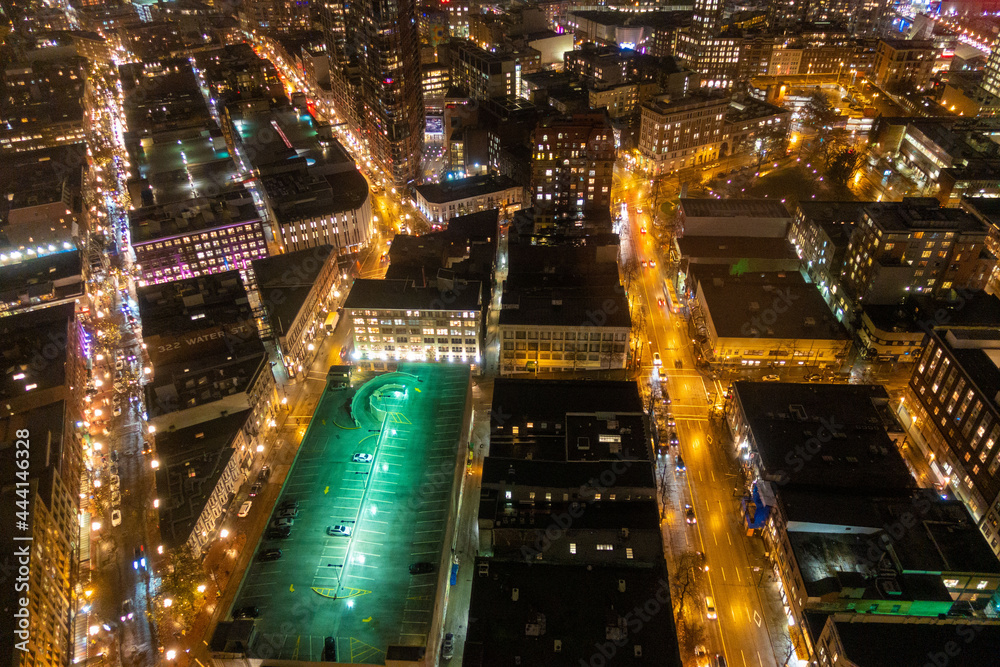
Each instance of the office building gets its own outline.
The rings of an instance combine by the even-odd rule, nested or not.
[[[792,220],[791,215],[781,202],[768,199],[702,199],[680,198],[680,222],[686,236],[756,237],[761,238],[785,238]]]
[[[298,0],[249,0],[242,4],[239,13],[246,30],[260,30],[273,33],[293,33],[308,30],[311,26],[309,3]]]
[[[470,41],[464,40],[450,44],[451,70],[450,74],[451,84],[465,91],[472,99],[487,99],[495,97],[514,97],[520,95],[522,67],[514,53],[496,53],[480,48]]]
[[[0,112],[0,149],[17,152],[71,145],[85,141],[84,86],[87,76],[87,62],[84,58],[73,56],[56,60],[39,59],[9,63],[3,74],[6,93]]]
[[[982,289],[986,284],[997,261],[986,249],[987,228],[981,221],[962,210],[940,208],[936,199],[904,198],[902,202],[882,202],[867,206],[851,237],[841,283],[850,299],[858,303],[892,304],[897,302],[909,293],[941,293],[951,289]]]
[[[740,40],[720,34],[723,20],[724,4],[721,0],[695,0],[691,26],[687,35],[679,41],[678,48],[689,67],[701,75],[701,86],[712,89],[729,89],[733,86],[739,61]]]
[[[582,227],[584,219],[593,218],[599,222],[610,217],[612,175],[616,156],[616,148],[611,126],[604,114],[580,114],[569,117],[545,119],[536,127],[532,141],[534,150],[531,185],[532,200],[537,230],[542,232],[565,228]]]
[[[356,279],[344,304],[344,311],[353,327],[354,360],[382,370],[386,363],[400,360],[419,361],[457,362],[478,366],[481,361],[480,343],[483,329],[482,286],[478,281],[460,281],[438,278],[435,285],[421,286],[405,279],[395,280]]]
[[[269,256],[264,227],[251,195],[242,185],[214,197],[202,197],[165,204],[146,206],[130,211],[131,243],[140,272],[139,285],[147,285],[244,268],[254,259]]]

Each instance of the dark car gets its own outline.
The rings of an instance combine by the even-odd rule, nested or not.
[[[264,466],[260,471],[258,475],[258,481],[263,482],[267,481],[271,472],[270,466]]]
[[[447,633],[444,637],[442,647],[442,659],[449,660],[454,656],[454,633]]]
[[[336,641],[334,637],[330,636],[325,638],[323,654],[323,660],[329,662],[334,662],[337,660]]]
[[[266,549],[268,550],[261,551],[258,556],[258,561],[268,562],[269,561],[275,561],[281,558],[282,552],[280,549]]]
[[[686,522],[689,524],[696,524],[696,516],[692,506],[688,503],[685,507]]]
[[[116,450],[112,450],[110,456],[111,460],[116,463],[119,461],[120,456],[118,451]]]
[[[434,564],[429,562],[419,562],[409,565],[409,571],[412,574],[422,574],[434,572],[435,568]]]
[[[269,528],[266,532],[266,537],[273,539],[283,539],[288,538],[290,534],[291,528],[287,526],[283,527],[275,527]]]
[[[134,553],[133,568],[136,570],[145,569],[146,565],[146,560],[144,550],[144,545],[135,546]]]
[[[669,437],[669,444],[672,446],[678,446],[679,444],[679,439],[676,433],[677,432],[671,432],[670,436]]]
[[[279,509],[286,509],[291,508],[298,509],[299,505],[297,501],[293,499],[286,499],[279,505]]]
[[[121,622],[125,622],[132,619],[134,614],[133,609],[132,603],[131,599],[125,599],[122,605],[122,609],[120,617]]]
[[[252,605],[248,605],[236,609],[233,614],[233,618],[236,619],[257,618],[259,614],[259,608]]]
[[[675,458],[675,468],[677,472],[682,472],[686,471],[686,467],[681,455],[679,453]]]
[[[248,496],[255,497],[261,491],[262,487],[261,483],[256,483],[251,486]]]

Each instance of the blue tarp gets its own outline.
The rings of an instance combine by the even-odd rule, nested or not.
[[[459,568],[459,564],[455,562],[452,566],[451,572],[450,585],[453,586],[457,584],[457,576]]]

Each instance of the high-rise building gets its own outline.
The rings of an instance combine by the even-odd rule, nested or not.
[[[656,174],[671,172],[693,165],[710,161],[716,158],[724,141],[724,127],[726,114],[730,107],[730,99],[717,95],[694,95],[676,100],[672,100],[665,96],[649,101],[642,106],[639,143],[640,163],[644,168]]]
[[[361,130],[373,160],[391,182],[401,185],[414,180],[419,172],[423,143],[425,118],[420,71],[420,53],[416,12],[413,0],[362,0],[349,6],[344,19],[347,55],[357,59],[360,77],[361,103]]]
[[[740,40],[729,37],[720,37],[724,8],[722,0],[695,0],[691,27],[687,38],[681,41],[680,48],[690,68],[702,75],[702,85],[711,88],[727,88],[732,87],[739,61]]]
[[[300,0],[249,0],[242,5],[240,13],[244,23],[250,28],[269,32],[290,33],[308,30],[311,24],[310,15],[310,3]]]
[[[983,77],[980,85],[978,98],[983,105],[983,113],[993,115],[1000,111],[1000,38],[994,43],[987,62],[984,68]]]
[[[612,175],[616,154],[615,144],[611,126],[605,115],[592,113],[544,120],[536,127],[533,139],[534,153],[532,168],[532,188],[536,227],[559,226],[563,221],[578,225],[585,217],[608,218],[610,213]]]

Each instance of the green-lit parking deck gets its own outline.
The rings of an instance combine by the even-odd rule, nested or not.
[[[320,661],[326,637],[335,637],[339,662],[383,664],[388,645],[426,645],[439,588],[447,584],[450,549],[444,544],[456,497],[452,494],[458,465],[464,463],[464,438],[467,434],[469,367],[449,364],[400,364],[396,372],[381,375],[356,388],[327,390],[320,401],[284,485],[276,508],[289,498],[299,501],[299,511],[287,539],[262,539],[257,549],[281,548],[281,559],[271,562],[251,561],[232,609],[253,605],[261,610],[249,656]],[[434,573],[410,575],[409,566],[417,561],[434,563]],[[328,536],[326,527],[340,524],[352,527],[351,536]],[[375,456],[371,463],[352,462],[353,454],[361,452]]]

